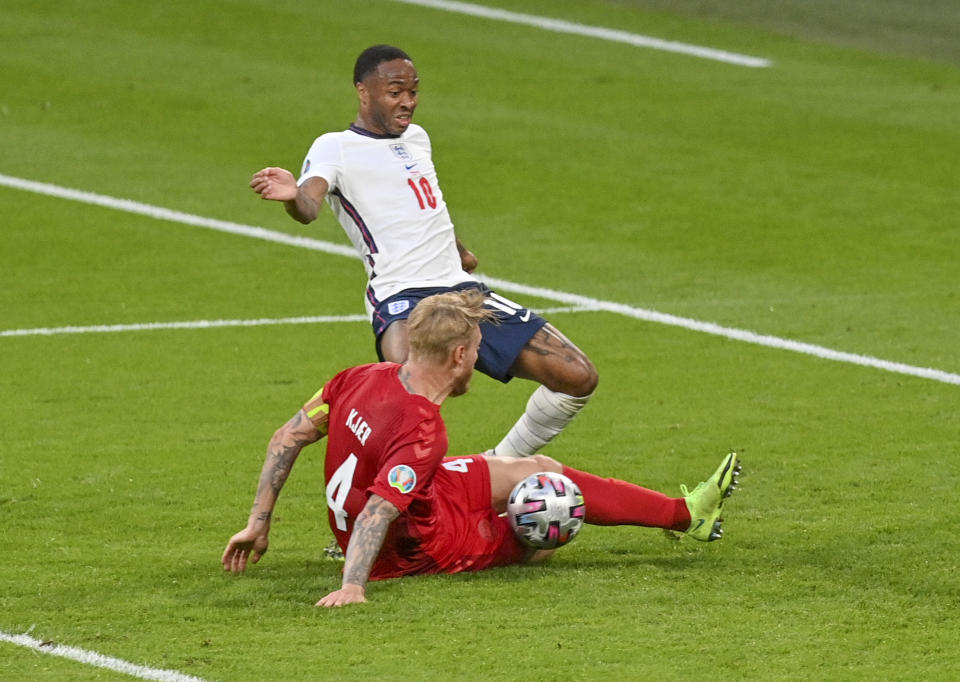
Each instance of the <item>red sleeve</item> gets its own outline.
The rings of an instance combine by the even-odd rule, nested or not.
[[[323,435],[328,435],[328,418],[331,400],[337,393],[342,383],[346,369],[336,375],[319,390],[303,405],[303,409],[319,432]]]
[[[445,427],[439,414],[420,407],[417,411],[418,421],[404,433],[398,434],[367,492],[375,494],[388,501],[403,513],[413,501],[424,496],[424,488],[428,486],[447,451],[447,439]]]
[[[320,392],[314,396],[312,400],[316,400],[318,397],[324,403],[331,404],[332,398],[338,391],[347,370],[343,370],[337,374],[324,385]]]

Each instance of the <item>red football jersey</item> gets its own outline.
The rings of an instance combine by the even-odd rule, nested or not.
[[[369,579],[376,580],[413,574],[475,570],[523,560],[526,550],[491,505],[489,472],[483,457],[444,458],[448,445],[446,430],[437,405],[422,396],[409,393],[398,379],[398,364],[382,363],[351,368],[337,375],[303,407],[311,417],[328,411],[325,474],[329,521],[341,548],[346,550],[356,517],[362,511],[370,494],[376,494],[397,507],[402,513],[391,525]]]
[[[446,430],[437,405],[421,395],[409,393],[398,378],[399,364],[377,363],[348,369],[338,374],[325,385],[320,395],[304,407],[308,410],[318,399],[330,406],[325,465],[326,494],[330,524],[341,547],[346,547],[353,524],[371,493],[375,493],[414,519],[430,505],[417,504],[433,498],[430,483],[448,447]]]

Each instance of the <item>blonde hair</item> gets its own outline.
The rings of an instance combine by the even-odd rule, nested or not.
[[[443,361],[456,346],[468,343],[473,329],[482,321],[494,321],[495,317],[492,311],[484,308],[484,295],[477,289],[468,289],[461,291],[438,294],[425,298],[417,304],[408,319],[408,337],[411,358],[429,358],[436,361]]]

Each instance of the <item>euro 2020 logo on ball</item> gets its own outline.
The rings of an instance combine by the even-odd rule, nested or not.
[[[529,546],[539,549],[552,549],[569,543],[581,529],[585,516],[585,506],[581,492],[572,480],[562,474],[551,472],[541,472],[529,476],[515,486],[508,499],[507,510],[508,521],[519,539]]]

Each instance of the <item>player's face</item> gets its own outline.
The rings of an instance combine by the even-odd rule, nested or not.
[[[473,373],[473,369],[478,357],[478,350],[482,336],[478,326],[473,329],[470,339],[466,345],[463,358],[454,381],[453,389],[450,395],[453,397],[463,395],[468,391],[471,378]]]
[[[416,70],[409,60],[398,59],[381,63],[375,72],[357,85],[360,102],[360,117],[365,127],[371,132],[390,135],[401,135],[410,124],[417,104],[419,80]]]

